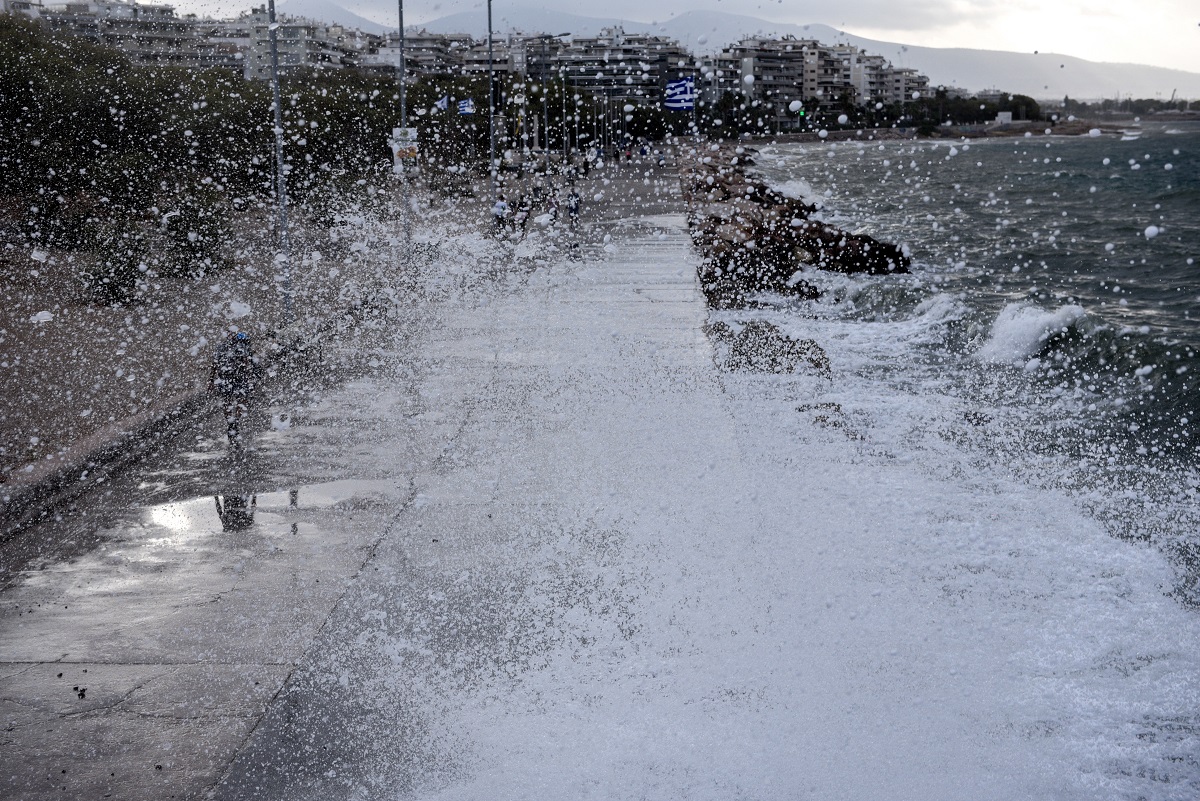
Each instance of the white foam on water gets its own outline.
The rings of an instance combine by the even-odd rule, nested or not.
[[[1015,303],[1007,306],[1000,312],[993,324],[989,338],[975,355],[982,361],[1011,363],[1024,362],[1036,355],[1049,337],[1057,333],[1064,333],[1086,318],[1086,313],[1081,306],[1069,305],[1048,311],[1028,303]]]
[[[1049,335],[1085,318],[1077,305],[1048,310],[1013,303],[996,315],[977,357],[920,358],[971,317],[966,299],[909,276],[875,278],[804,273],[827,293],[822,301],[705,315],[693,284],[670,279],[695,267],[684,236],[615,237],[616,251],[576,265],[557,256],[545,230],[507,247],[466,234],[428,280],[442,306],[418,339],[397,341],[396,376],[366,377],[339,390],[345,406],[371,413],[370,436],[354,444],[354,458],[368,470],[432,452],[436,469],[415,470],[415,499],[345,605],[345,619],[312,669],[331,698],[347,697],[353,720],[394,762],[370,765],[361,796],[442,799],[581,798],[993,799],[1192,799],[1200,787],[1194,756],[1200,739],[1200,630],[1195,613],[1166,595],[1174,576],[1165,556],[1151,545],[1114,539],[1067,491],[1031,485],[1018,462],[997,458],[986,447],[995,430],[974,422],[996,411],[976,406],[958,381],[963,368],[1026,361]],[[815,340],[829,357],[829,370],[776,375],[717,372],[700,326],[711,318],[736,323],[765,317],[794,338]],[[471,280],[514,254],[537,265],[497,289]],[[877,303],[881,290],[909,296],[908,312]],[[409,384],[423,411],[417,415],[397,387]],[[362,495],[358,485],[326,493]]]
[[[597,528],[618,527],[629,538],[605,565],[591,564],[584,544],[561,545],[543,557],[547,577],[580,560],[591,582],[614,589],[613,604],[629,615],[625,631],[593,601],[556,618],[551,578],[525,591],[527,615],[544,623],[558,645],[540,668],[457,695],[444,727],[465,767],[460,778],[427,794],[440,799],[544,797],[913,799],[1154,797],[1155,783],[1138,774],[1168,762],[1180,747],[1152,738],[1191,708],[1197,689],[1196,619],[1162,592],[1171,575],[1164,558],[1152,548],[1115,541],[1065,496],[1024,487],[1002,464],[986,465],[942,434],[961,422],[961,406],[929,380],[905,393],[903,380],[884,382],[874,368],[894,365],[920,326],[956,318],[954,298],[932,300],[910,320],[887,323],[795,322],[828,346],[834,377],[727,376],[724,401],[702,384],[682,398],[619,384],[638,447],[621,461],[620,475],[596,475]],[[799,402],[822,407],[823,425],[796,411]],[[576,419],[572,426],[599,436],[607,422]],[[1161,799],[1184,789],[1176,775]],[[897,341],[879,358],[878,339]]]
[[[811,204],[821,204],[822,200],[818,192],[814,190],[810,184],[802,180],[795,179],[781,182],[767,182],[767,186],[785,197]]]
[[[804,798],[839,799],[1188,798],[1200,780],[1186,753],[1196,744],[1200,686],[1200,632],[1195,615],[1164,594],[1173,574],[1163,555],[1149,546],[1114,540],[1065,493],[1027,486],[1006,462],[988,461],[950,376],[913,358],[914,348],[935,341],[967,313],[961,297],[934,293],[907,314],[879,322],[799,315],[788,309],[721,313],[732,321],[767,317],[796,338],[813,338],[827,351],[832,369],[778,376],[717,373],[691,340],[645,334],[614,304],[568,305],[573,268],[553,263],[543,270],[556,280],[528,286],[555,298],[538,318],[521,301],[498,296],[469,315],[482,332],[504,320],[512,359],[544,349],[528,375],[501,373],[475,403],[536,402],[553,428],[528,431],[495,411],[481,416],[462,448],[489,455],[458,479],[480,481],[513,517],[488,523],[513,538],[470,570],[431,561],[438,595],[499,582],[504,640],[514,658],[477,673],[465,669],[494,646],[476,629],[399,584],[393,589],[406,631],[363,633],[383,650],[355,652],[352,663],[395,665],[380,682],[363,684],[370,699],[426,709],[441,765],[418,784],[422,798]],[[1083,319],[1077,306],[1041,313],[1016,303],[999,317],[988,343],[1002,362],[1027,354],[1050,332]],[[626,243],[604,266],[609,277],[650,272],[645,246]],[[414,523],[458,515],[434,487]],[[875,280],[830,275],[848,305]],[[658,308],[648,302],[639,320],[651,330],[675,330]],[[446,626],[466,638],[443,655]],[[556,330],[550,351],[539,330]]]

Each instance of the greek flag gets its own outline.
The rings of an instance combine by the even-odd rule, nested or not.
[[[461,115],[469,115],[475,113],[475,106],[473,100],[469,98],[458,101],[458,113]]]
[[[692,77],[688,77],[676,81],[672,81],[667,84],[664,104],[666,108],[674,110],[693,110],[695,101],[694,81]]]
[[[437,109],[443,110],[447,110],[450,100],[447,94],[437,101],[434,104]]]

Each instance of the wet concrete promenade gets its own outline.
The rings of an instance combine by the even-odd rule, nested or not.
[[[695,258],[672,184],[633,170],[587,189],[595,215],[575,237],[531,236],[504,247],[473,232],[446,237],[433,270],[407,280],[411,296],[328,337],[319,361],[281,376],[246,454],[230,455],[218,419],[178,430],[140,463],[99,475],[88,494],[0,547],[0,713],[0,797],[328,801],[375,799],[764,798],[929,801],[1196,797],[1197,628],[1194,614],[1163,592],[1170,568],[1154,550],[1115,540],[1068,495],[1029,484],[1003,466],[988,471],[958,436],[968,422],[948,394],[945,415],[926,418],[904,407],[904,388],[888,383],[887,365],[856,361],[853,331],[797,314],[787,333],[820,338],[831,367],[780,374],[719,370],[703,326],[712,317],[740,325],[762,309],[709,313],[695,282]]]
[[[588,481],[557,449],[519,457],[527,487],[512,486],[512,436],[566,428],[565,391],[553,373],[590,370],[587,344],[683,349],[690,361],[703,356],[703,304],[695,286],[681,215],[621,222],[621,204],[610,204],[604,230],[619,237],[606,249],[599,241],[532,260],[534,268],[493,265],[492,283],[473,293],[433,293],[411,308],[349,332],[323,354],[352,377],[344,385],[317,388],[296,410],[278,404],[245,454],[229,453],[214,419],[199,431],[185,430],[140,464],[115,472],[68,509],[3,545],[4,591],[0,598],[0,703],[4,719],[0,796],[25,799],[74,798],[334,798],[346,794],[346,777],[414,724],[398,719],[392,732],[374,716],[346,718],[361,702],[324,690],[319,696],[338,700],[319,722],[307,708],[298,721],[288,719],[289,698],[311,686],[314,669],[336,652],[347,621],[361,618],[365,596],[423,564],[467,570],[520,529],[514,493],[537,493],[539,484],[557,475],[559,482]],[[432,769],[413,757],[401,772]],[[446,510],[439,520],[428,519],[430,505]],[[461,610],[464,620],[496,612]]]

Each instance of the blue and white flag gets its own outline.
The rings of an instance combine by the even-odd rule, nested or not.
[[[693,110],[695,101],[694,81],[692,77],[688,77],[676,81],[672,81],[667,84],[664,104],[666,108],[674,110]]]
[[[447,95],[435,102],[435,108],[442,110],[447,110],[450,100],[451,99]]]
[[[469,115],[475,113],[475,106],[473,100],[469,98],[458,101],[458,113],[461,115]]]

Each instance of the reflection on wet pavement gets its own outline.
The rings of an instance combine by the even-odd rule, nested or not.
[[[339,452],[351,453],[372,435],[337,424],[338,405],[326,403],[341,382],[363,374],[363,368],[339,369],[336,352],[322,375],[254,412],[245,448],[229,448],[218,412],[153,447],[137,464],[94,473],[91,490],[0,545],[0,576],[4,589],[0,620],[0,692],[9,732],[0,797],[40,798],[43,787],[69,797],[167,798],[184,788],[211,786],[294,667],[375,542],[410,494],[408,474],[378,473],[356,482]]]

